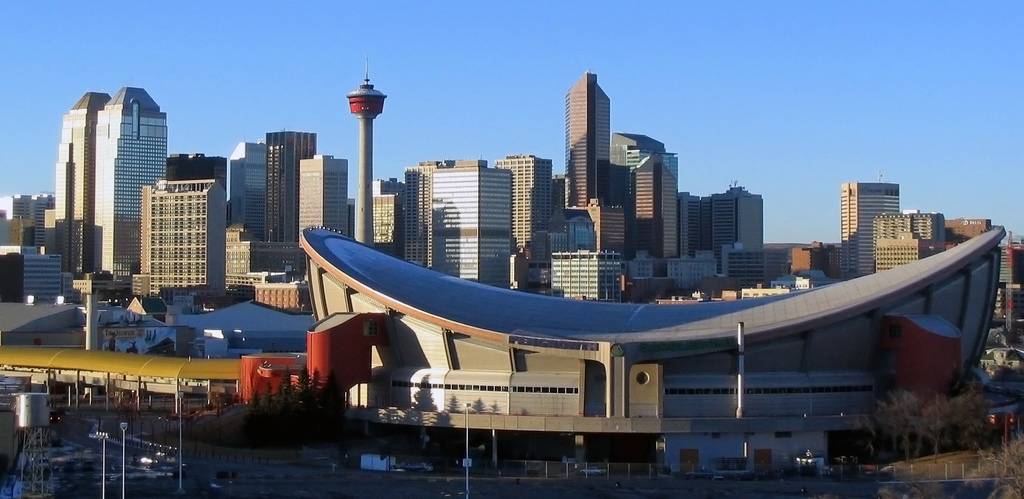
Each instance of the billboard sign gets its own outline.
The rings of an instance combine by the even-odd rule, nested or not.
[[[112,327],[103,329],[103,337],[102,350],[126,353],[165,355],[171,355],[175,354],[176,330],[172,327]]]

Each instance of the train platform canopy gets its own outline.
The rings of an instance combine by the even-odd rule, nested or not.
[[[79,349],[57,348],[0,347],[0,366],[44,369],[89,371],[157,378],[171,378],[193,380],[239,380],[239,359],[196,359],[101,351],[88,351]]]

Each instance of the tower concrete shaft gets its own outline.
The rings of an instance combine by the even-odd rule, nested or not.
[[[373,232],[373,202],[372,191],[373,169],[373,116],[359,116],[359,153],[357,199],[355,209],[355,239],[363,244],[372,245],[374,241]]]

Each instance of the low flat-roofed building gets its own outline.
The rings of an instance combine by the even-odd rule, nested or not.
[[[195,330],[197,350],[210,357],[231,357],[241,353],[268,352],[305,352],[306,334],[314,323],[312,315],[307,313],[292,313],[252,302],[243,302],[206,313],[196,314],[183,314],[175,317],[175,324],[190,327]]]
[[[0,346],[23,346],[68,347],[80,348],[84,346],[84,315],[78,306],[69,304],[59,305],[44,303],[30,305],[21,303],[0,303]]]
[[[302,311],[307,312],[311,311],[308,284],[304,282],[292,282],[288,283],[273,283],[255,284],[254,289],[254,302],[283,310],[297,312]]]
[[[784,287],[770,287],[768,288],[744,288],[740,290],[740,299],[745,299],[760,298],[772,296],[776,296],[790,293],[792,289]]]

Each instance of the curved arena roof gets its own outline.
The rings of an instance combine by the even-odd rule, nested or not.
[[[1005,235],[1002,228],[997,228],[940,254],[884,272],[805,291],[758,299],[683,305],[630,304],[573,300],[526,293],[484,285],[433,271],[380,252],[328,229],[309,229],[303,232],[300,243],[313,261],[346,285],[396,311],[430,320],[438,320],[483,332],[629,343],[724,337],[735,334],[736,322],[745,322],[747,334],[760,333],[762,338],[828,323],[864,313],[899,298],[918,292],[968,267],[994,250]]]

